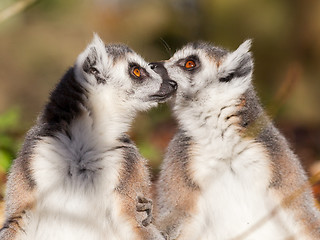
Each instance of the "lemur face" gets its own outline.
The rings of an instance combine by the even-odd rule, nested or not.
[[[116,105],[122,105],[127,108],[131,107],[138,111],[146,110],[169,98],[177,90],[177,84],[168,78],[163,78],[152,70],[148,64],[144,59],[128,47],[124,45],[116,44],[105,45],[96,34],[93,41],[79,57],[76,63],[76,74],[93,94],[99,94],[112,95]]]
[[[208,100],[217,101],[222,101],[229,96],[231,98],[237,96],[246,89],[250,83],[251,79],[253,63],[249,51],[251,42],[247,39],[235,52],[230,52],[226,50],[203,42],[191,43],[179,50],[168,60],[156,64],[160,65],[166,69],[166,74],[178,83],[178,88],[176,96],[175,105],[190,106],[185,102],[196,101],[204,102]]]

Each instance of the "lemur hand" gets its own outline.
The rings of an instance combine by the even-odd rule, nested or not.
[[[152,219],[152,206],[153,204],[151,199],[148,199],[144,197],[140,197],[140,195],[137,200],[138,200],[137,206],[136,207],[137,211],[141,212],[145,211],[147,214],[147,218],[142,221],[142,225],[146,227],[147,226],[151,223]]]

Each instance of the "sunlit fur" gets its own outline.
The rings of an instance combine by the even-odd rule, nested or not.
[[[48,103],[35,126],[28,133],[22,150],[12,167],[7,186],[6,209],[6,223],[0,233],[0,240],[96,240],[163,239],[153,225],[143,226],[142,221],[148,217],[145,211],[137,212],[138,197],[151,198],[149,174],[146,165],[146,160],[141,157],[135,146],[126,134],[134,117],[138,111],[144,111],[157,105],[157,101],[149,99],[152,95],[158,92],[163,82],[160,76],[155,73],[140,56],[124,45],[105,45],[96,34],[91,44],[79,56],[73,68],[68,71],[51,95]],[[148,77],[142,81],[132,79],[129,74],[129,63],[139,64],[148,73]]]
[[[249,51],[251,41],[245,41],[234,53],[206,43],[191,43],[175,53],[173,57],[163,63],[168,72],[169,77],[178,82],[178,90],[172,108],[180,129],[169,145],[156,187],[156,219],[158,227],[172,239],[187,240],[227,240],[254,239],[259,240],[320,239],[320,227],[319,214],[314,205],[314,200],[304,172],[297,158],[292,152],[286,141],[264,113],[252,85],[253,60]],[[198,58],[198,68],[188,72],[183,66],[190,56]]]

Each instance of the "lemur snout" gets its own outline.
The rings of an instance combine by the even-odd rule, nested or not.
[[[154,63],[149,63],[150,68],[155,72],[160,75],[164,78],[169,78],[168,75],[167,69],[165,68],[163,63],[161,62],[152,62]]]
[[[156,73],[159,74],[162,79],[162,83],[158,92],[150,97],[152,98],[150,99],[158,100],[159,102],[163,101],[171,96],[176,92],[177,88],[177,83],[171,79],[170,78],[168,74],[167,70],[164,66],[162,62],[152,62],[154,63],[149,63],[150,68]]]
[[[175,91],[177,88],[177,83],[176,82],[172,80],[168,80],[168,82],[172,87]]]
[[[167,82],[175,91],[177,88],[177,83],[175,81],[171,80],[168,74],[167,70],[162,62],[151,62],[153,63],[149,63],[150,68],[155,72],[161,76],[164,82]]]
[[[148,64],[152,70],[154,70],[156,73],[156,69],[159,67],[157,66],[162,66],[164,68],[163,64],[160,62],[153,62]]]

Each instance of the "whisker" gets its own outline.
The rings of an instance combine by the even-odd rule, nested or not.
[[[169,56],[169,58],[173,55],[172,52],[172,50],[168,43],[162,38],[159,39],[161,40],[163,47],[164,45],[165,49]]]

